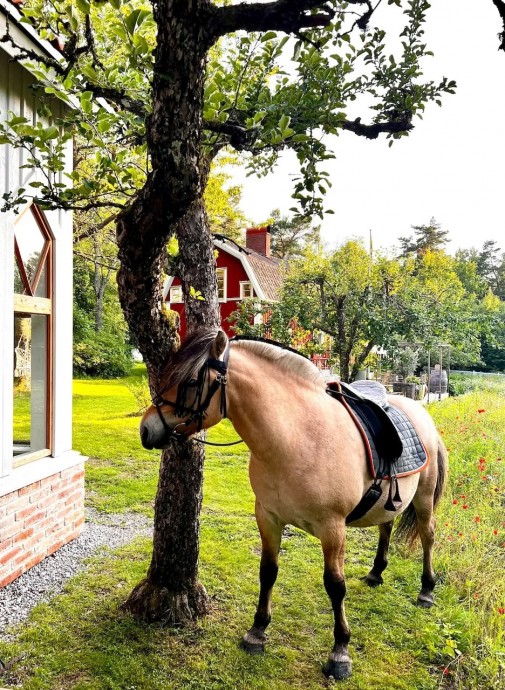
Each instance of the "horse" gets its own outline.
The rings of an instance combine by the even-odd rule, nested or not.
[[[267,627],[271,620],[272,590],[278,574],[278,561],[282,534],[285,525],[293,525],[320,539],[324,560],[324,585],[334,611],[334,645],[322,672],[339,680],[351,676],[352,663],[348,648],[350,633],[344,610],[345,585],[344,568],[346,520],[370,487],[372,480],[363,438],[345,406],[330,396],[320,371],[306,358],[292,350],[261,340],[229,340],[222,330],[194,332],[171,358],[159,381],[159,391],[141,420],[140,433],[143,447],[163,449],[175,440],[184,441],[200,430],[212,427],[226,416],[250,451],[249,476],[255,499],[255,513],[262,545],[259,575],[260,593],[252,627],[246,632],[241,643],[246,652],[259,653],[265,650]],[[423,550],[423,565],[418,605],[429,608],[434,602],[435,576],[432,563],[435,524],[433,513],[444,487],[448,467],[447,452],[430,416],[420,403],[400,396],[388,396],[388,403],[408,414],[429,459],[423,470],[397,479],[402,502],[399,532],[410,540],[420,537]],[[366,514],[348,524],[352,527],[379,526],[379,540],[373,566],[364,579],[371,588],[382,584],[394,518],[385,507],[387,490]]]

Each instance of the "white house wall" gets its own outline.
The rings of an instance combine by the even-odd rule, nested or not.
[[[58,411],[53,420],[53,431],[52,446],[54,457],[71,450],[72,440],[72,267],[72,214],[68,212],[54,211],[45,214],[54,237],[54,293],[52,297],[53,317],[53,409]],[[15,216],[13,212],[0,213],[0,313],[2,317],[0,337],[0,358],[2,377],[0,397],[0,477],[11,473],[12,458],[12,382],[13,360],[12,346],[13,340],[13,266],[14,248],[13,227]],[[8,55],[0,43],[0,120],[7,120],[9,112],[29,118],[34,124],[37,120],[37,108],[36,99],[30,87],[35,81],[27,70]],[[26,162],[27,152],[0,144],[0,205],[2,195],[9,191],[14,192],[21,186],[27,188],[29,180],[36,180],[40,172],[20,167]],[[55,100],[51,105],[54,117],[61,116],[64,105]],[[72,142],[67,145],[67,172],[72,170]],[[3,32],[1,22],[4,16],[0,13],[0,36]],[[44,124],[51,124],[49,120],[43,119]]]

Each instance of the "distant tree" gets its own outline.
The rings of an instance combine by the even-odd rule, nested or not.
[[[485,279],[493,293],[505,301],[505,254],[498,246],[496,240],[489,240],[483,243],[482,249],[479,253],[477,259],[477,269],[479,274]]]
[[[320,240],[320,225],[313,226],[311,219],[300,216],[282,216],[278,208],[271,212],[270,228],[271,236],[271,254],[282,259],[290,257],[302,256],[303,251],[309,246],[316,250]]]
[[[229,184],[233,176],[213,164],[204,195],[205,205],[209,221],[211,232],[222,234],[239,243],[243,240],[243,229],[246,224],[246,219],[240,207],[242,189],[241,185]]]
[[[427,251],[443,250],[448,241],[449,232],[441,229],[440,225],[432,216],[429,225],[411,226],[414,231],[414,235],[399,238],[401,249],[401,256],[406,256],[414,254],[420,257]]]

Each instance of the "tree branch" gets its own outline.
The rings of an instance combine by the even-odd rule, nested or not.
[[[491,0],[497,9],[500,15],[503,25],[503,31],[499,35],[500,41],[499,50],[505,51],[505,2],[502,0]]]
[[[402,120],[394,120],[367,125],[361,123],[360,118],[355,119],[354,121],[344,120],[339,123],[340,127],[345,130],[350,131],[359,136],[363,136],[369,139],[376,139],[382,133],[396,133],[409,131],[413,129],[413,125],[410,118],[406,117]]]
[[[213,40],[223,35],[241,30],[252,32],[256,31],[277,30],[287,33],[295,33],[305,28],[314,28],[326,26],[331,22],[335,14],[335,10],[331,8],[325,0],[277,0],[273,2],[262,3],[258,2],[246,4],[230,5],[208,8],[211,16],[209,33]]]

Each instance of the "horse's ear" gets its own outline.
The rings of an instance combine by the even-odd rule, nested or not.
[[[211,347],[210,355],[213,359],[218,359],[224,351],[228,342],[228,338],[224,332],[225,331],[219,330],[215,339]]]

